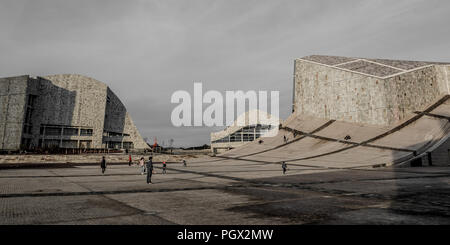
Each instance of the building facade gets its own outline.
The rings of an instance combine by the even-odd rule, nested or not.
[[[449,88],[450,84],[450,63],[373,59],[315,55],[295,59],[294,82],[293,111],[300,114],[312,115],[317,117],[344,121],[377,125],[392,125],[401,121],[407,117],[408,113],[421,110],[427,105],[446,94],[450,94]]]
[[[265,112],[257,110],[251,110],[239,116],[233,124],[221,131],[211,133],[211,150],[214,154],[221,153],[226,151],[243,145],[265,136],[277,129],[279,125],[279,119]]]
[[[144,149],[149,147],[142,138],[123,104],[107,85],[94,79],[81,75],[66,74],[32,78],[27,75],[14,77],[0,78],[0,151],[16,151],[22,149],[50,148],[111,149]]]

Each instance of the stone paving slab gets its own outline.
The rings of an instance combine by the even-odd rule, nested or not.
[[[128,194],[120,195],[109,195],[110,198],[124,202],[131,206],[150,212],[156,213],[157,216],[178,224],[184,224],[189,225],[200,224],[213,225],[218,224],[241,225],[264,224],[283,224],[282,219],[278,220],[269,220],[251,217],[253,215],[251,212],[241,213],[226,210],[233,206],[251,202],[246,195],[236,195],[228,194],[222,191],[214,190],[196,190],[194,191],[189,191],[165,193]]]
[[[71,168],[27,169],[0,169],[0,224],[329,224],[447,224],[450,217],[448,196],[450,195],[450,168],[446,167],[329,169],[324,166],[299,166],[288,164],[289,172],[283,176],[279,165],[237,160],[217,160],[213,158],[205,158],[198,162],[188,162],[188,168],[178,163],[169,164],[167,174],[161,174],[161,166],[155,165],[154,184],[146,184],[145,177],[136,166],[120,165],[109,165],[106,172],[102,175],[98,166],[79,166]]]
[[[31,197],[9,198],[0,198],[0,224],[48,224],[85,219],[92,219],[136,214],[138,211],[101,196],[65,196],[63,197]]]

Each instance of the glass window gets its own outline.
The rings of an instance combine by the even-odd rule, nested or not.
[[[241,134],[235,135],[237,134],[234,134],[230,136],[230,142],[237,142],[242,141],[241,136]]]
[[[45,135],[61,135],[61,130],[62,130],[61,128],[57,128],[47,127],[45,130]]]
[[[109,132],[108,135],[111,137],[122,136],[122,133],[113,132]]]
[[[30,123],[31,121],[31,120],[33,109],[29,108],[27,108],[26,111],[25,119],[24,123]]]
[[[121,147],[121,142],[119,142],[109,141],[108,144],[108,148],[111,149],[120,149]]]
[[[31,134],[32,130],[32,126],[30,125],[24,125],[23,132],[25,134]]]
[[[37,96],[35,95],[29,95],[28,98],[28,106],[33,107],[35,102],[35,100]]]
[[[123,148],[126,149],[133,149],[133,142],[123,142]]]
[[[63,135],[70,136],[78,135],[78,128],[64,128],[63,133]]]
[[[254,139],[254,135],[252,134],[243,134],[243,141],[249,142],[247,141],[253,141]]]
[[[226,136],[226,137],[219,139],[215,141],[212,142],[214,143],[225,143],[230,142],[230,136]]]
[[[43,146],[44,148],[48,148],[59,147],[59,145],[60,141],[58,140],[44,140]]]
[[[82,136],[92,136],[93,134],[93,129],[81,129],[80,134]]]
[[[75,140],[63,140],[62,143],[62,148],[78,148],[78,142]]]

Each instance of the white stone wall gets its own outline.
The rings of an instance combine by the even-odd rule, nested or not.
[[[376,124],[387,124],[388,122],[384,115],[386,106],[384,98],[385,92],[385,83],[382,79],[378,79],[354,73],[301,61],[297,60],[295,70],[295,103],[294,110],[298,113],[324,118],[353,122]]]
[[[17,76],[19,77],[0,78],[0,150],[14,150],[20,147],[24,115],[24,111],[26,100],[26,92],[28,76]]]
[[[439,89],[440,90],[442,94],[450,94],[450,65],[438,65],[434,66],[438,83]]]
[[[322,65],[296,60],[295,65],[294,82],[295,86],[294,95],[294,109],[296,113],[310,115],[318,117],[359,123],[381,125],[391,125],[404,119],[408,113],[422,109],[437,99],[443,94],[447,94],[448,90],[443,88],[449,83],[442,80],[449,67],[441,68],[440,76],[434,66],[420,69],[384,79],[342,70]]]
[[[106,94],[107,86],[103,83],[91,78],[80,75],[72,74],[64,74],[62,75],[55,75],[43,77],[40,83],[41,92],[39,96],[37,105],[39,117],[36,118],[36,124],[49,124],[68,125],[93,127],[92,148],[102,148],[102,143],[103,129],[106,99]],[[39,127],[35,127],[34,138],[37,139],[39,134]]]
[[[147,149],[149,148],[148,144],[144,141],[138,130],[132,120],[131,117],[127,111],[126,116],[125,123],[125,127],[124,132],[128,132],[129,135],[130,133],[129,139],[127,138],[126,137],[124,141],[132,141],[135,149]]]
[[[445,91],[441,91],[434,66],[406,73],[386,79],[385,80],[385,95],[387,114],[387,119],[389,125],[405,119],[411,112],[424,110],[428,106],[443,95]]]

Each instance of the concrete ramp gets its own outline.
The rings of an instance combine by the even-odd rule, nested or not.
[[[450,134],[450,95],[445,95],[427,106],[423,110],[412,113],[408,113],[404,120],[390,126],[376,125],[331,120],[318,118],[300,114],[293,114],[281,124],[278,135],[274,137],[260,138],[264,142],[254,141],[218,156],[219,158],[272,163],[278,163],[282,161],[296,165],[320,166],[334,168],[348,168],[382,166],[387,166],[395,164],[436,165],[446,166],[450,163],[448,149],[450,145],[448,138]]]

